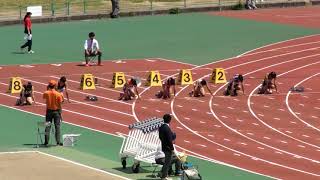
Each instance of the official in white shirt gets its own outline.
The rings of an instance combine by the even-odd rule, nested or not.
[[[89,57],[98,56],[98,66],[102,66],[101,61],[102,52],[100,50],[98,41],[95,38],[95,34],[94,32],[90,32],[89,35],[89,39],[86,40],[84,45],[85,53],[85,58],[86,62],[85,66],[89,66]]]

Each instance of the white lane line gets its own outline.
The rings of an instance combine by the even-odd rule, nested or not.
[[[133,104],[125,102],[109,98],[103,96],[99,96],[94,94],[87,93],[80,91],[75,90],[68,88],[68,91],[74,92],[82,94],[87,95],[95,96],[99,98],[109,100],[115,102],[117,102],[123,104],[130,105],[130,106]],[[46,86],[48,85],[48,84],[32,80],[24,78],[20,78],[23,79],[24,79],[24,80],[32,82]],[[55,76],[51,76],[49,77],[58,78]],[[68,81],[70,81],[69,79]]]
[[[277,154],[284,154],[282,152],[276,151],[274,152]]]
[[[272,100],[276,99],[272,97],[268,97],[268,99]]]
[[[229,109],[234,110],[236,108],[230,107],[226,107]]]
[[[266,148],[262,147],[256,147],[259,149],[264,150]]]
[[[253,157],[255,157],[250,155],[225,146],[221,144],[215,142],[205,137],[193,130],[189,127],[182,123],[177,116],[174,111],[174,100],[175,100],[174,98],[171,102],[171,110],[177,122],[178,122],[181,124],[188,130],[194,134],[202,138],[207,141],[225,148],[232,151],[246,156],[251,158]],[[274,165],[301,172],[302,170],[286,166],[272,162],[269,161],[264,159],[260,159],[264,162],[272,163]],[[226,69],[231,69],[236,67],[251,63],[258,61],[261,61],[266,59],[275,58],[273,57],[267,57],[269,58],[258,59],[260,60],[251,61],[237,65],[228,68]],[[221,122],[221,121],[215,114],[212,109],[212,99],[211,97],[209,107],[210,105],[210,109],[215,117]],[[304,173],[311,174],[315,176],[319,176],[319,175],[312,173],[304,171],[302,172]],[[187,86],[186,86],[178,92],[177,95],[184,90]],[[276,148],[263,143],[261,144],[263,144],[266,146],[277,149]],[[280,56],[288,55],[288,53],[287,54],[283,54]],[[237,133],[237,130],[234,130],[233,128],[233,131]],[[256,141],[252,139],[252,140],[256,142],[261,143],[261,142]],[[292,154],[293,153],[287,152],[288,154]],[[225,86],[221,86],[222,89]],[[271,65],[273,66],[277,65],[276,63],[275,65]],[[311,48],[314,49],[318,49],[316,48]],[[297,53],[299,52],[295,52],[293,53]],[[303,50],[304,51],[299,51],[301,52],[305,51]],[[209,76],[210,74],[206,75]],[[231,129],[232,130],[232,128],[228,127]],[[292,53],[291,53],[289,54],[294,54]],[[226,127],[228,126],[226,125],[225,125]],[[307,159],[309,160],[310,159],[306,158]]]
[[[250,86],[252,84],[243,84],[246,86]]]
[[[265,136],[262,138],[270,140],[272,138]]]
[[[254,135],[254,133],[249,133],[249,132],[246,134],[250,135]]]
[[[240,119],[236,119],[238,120],[237,121],[242,122],[244,121]]]
[[[279,120],[281,119],[276,117],[272,119]]]
[[[292,121],[290,121],[290,123],[294,124],[298,124],[296,122]]]
[[[320,110],[320,107],[313,107],[316,109]]]
[[[158,110],[154,110],[159,113],[162,111]]]
[[[262,114],[258,114],[259,116],[264,117],[264,115]]]
[[[239,144],[243,145],[247,145],[248,144],[242,142]]]
[[[306,147],[302,145],[298,145],[298,147],[304,148]]]
[[[217,104],[212,104],[215,106],[220,106]]]
[[[241,112],[248,113],[249,113],[249,111],[244,110]]]
[[[165,104],[169,104],[171,103],[164,101],[166,102],[162,102]]]
[[[230,142],[232,140],[225,138],[224,137],[224,141],[226,141]]]
[[[183,128],[178,126],[175,128],[180,129],[182,130]]]
[[[191,119],[187,117],[183,117],[185,118],[184,119],[189,120]]]
[[[281,140],[279,141],[282,143],[287,144],[288,142]]]
[[[217,149],[218,151],[223,152],[225,150],[219,149]]]
[[[192,111],[199,111],[196,109],[192,109]]]
[[[294,113],[300,115],[302,113],[298,112],[296,112]]]
[[[259,126],[259,124],[257,123],[251,123],[254,124],[252,125]]]
[[[240,101],[241,100],[235,98],[232,100],[236,101]]]
[[[222,126],[218,125],[214,125],[215,127],[220,128]]]
[[[220,116],[226,119],[229,117],[226,116]]]
[[[305,135],[301,135],[304,137],[309,138],[311,136]]]
[[[209,137],[214,137],[214,135],[208,134]]]
[[[311,116],[311,117],[316,119],[317,118],[319,117],[315,116]]]
[[[310,88],[306,88],[307,90],[312,91],[312,89]]]
[[[290,134],[292,134],[292,132],[290,131],[284,131]]]
[[[306,105],[299,103],[300,106],[304,107]]]
[[[210,112],[205,112],[210,115],[211,114],[213,113]]]
[[[144,107],[140,107],[143,109],[147,109],[149,108],[142,106]]]
[[[190,141],[184,140],[184,142],[189,143],[190,143]]]
[[[201,124],[205,124],[207,122],[200,121]]]
[[[285,111],[286,110],[280,108],[277,110],[281,111]]]
[[[184,106],[180,105],[178,105],[176,106],[182,108]]]
[[[309,98],[309,96],[301,96],[304,98]]]
[[[75,100],[74,100],[70,98],[71,103],[72,102],[76,102],[77,104],[81,104],[83,105],[92,107],[96,108],[101,109],[112,112],[119,114],[126,115],[132,117],[134,116],[131,114],[120,111],[107,108],[91,104]],[[34,91],[34,92],[42,95],[43,94],[42,92]],[[8,85],[8,84],[0,82],[0,84],[7,85]],[[35,81],[31,81],[39,84],[43,84]],[[69,88],[68,90],[70,90]]]
[[[270,108],[270,106],[266,105],[262,106],[265,108]]]
[[[232,154],[236,156],[242,156],[240,154],[234,153]]]
[[[121,123],[120,123],[105,119],[89,115],[81,113],[63,108],[63,111],[78,115],[94,119],[101,121],[102,121],[118,125],[126,127],[127,127],[129,126]],[[18,97],[10,95],[4,93],[0,93],[2,95],[17,99]],[[37,104],[46,105],[43,103],[37,102]],[[25,111],[17,108],[12,107],[12,108],[17,109],[23,111]],[[37,93],[42,94],[42,93],[35,91],[33,92]],[[3,84],[5,83],[0,83]],[[6,106],[5,104],[4,106]],[[28,112],[27,110],[26,112]],[[30,113],[32,113],[31,111]],[[34,112],[33,114],[35,114]]]

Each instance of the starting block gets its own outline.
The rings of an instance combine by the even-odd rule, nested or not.
[[[181,69],[178,77],[178,84],[183,85],[188,85],[193,84],[192,74],[191,70],[189,70],[183,69],[182,71]]]
[[[80,89],[84,90],[89,89],[96,89],[95,86],[95,79],[93,75],[91,74],[83,74],[81,78],[80,87]]]
[[[151,71],[149,74],[145,85],[148,86],[162,86],[162,84],[161,77],[159,71]]]
[[[20,77],[12,77],[10,80],[9,86],[8,93],[14,94],[15,93],[20,93],[22,89],[22,82]]]
[[[125,75],[123,72],[116,72],[113,74],[112,85],[111,87],[114,88],[119,88],[123,87],[126,82]]]
[[[227,81],[224,69],[222,68],[217,68],[213,69],[213,70],[212,74],[210,78],[211,82],[217,84],[226,83]]]
[[[63,146],[71,147],[75,145],[78,140],[78,137],[82,134],[64,134],[63,137]]]

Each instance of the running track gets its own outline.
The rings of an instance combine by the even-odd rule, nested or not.
[[[260,48],[249,52],[238,57],[201,66],[180,63],[159,58],[153,58],[141,60],[124,60],[125,63],[105,62],[105,66],[85,68],[74,63],[67,63],[60,66],[55,65],[9,66],[3,66],[0,72],[0,103],[6,106],[41,115],[45,112],[45,108],[40,95],[45,90],[48,80],[64,75],[68,76],[70,96],[72,103],[65,103],[63,116],[65,122],[111,134],[118,132],[127,133],[129,124],[153,116],[161,116],[165,113],[171,113],[175,117],[171,126],[178,135],[177,145],[191,154],[207,160],[226,164],[257,173],[280,179],[320,179],[320,172],[320,125],[319,121],[320,101],[319,73],[320,63],[320,35],[316,35],[283,42]],[[235,97],[227,97],[221,96],[225,86],[209,84],[215,95],[202,98],[190,98],[187,93],[191,90],[190,86],[178,87],[178,94],[173,100],[163,100],[155,99],[154,95],[160,88],[138,88],[143,99],[134,101],[125,102],[117,100],[120,89],[110,89],[112,72],[121,71],[130,76],[146,77],[149,70],[159,70],[163,79],[171,75],[176,75],[179,69],[188,68],[192,69],[194,79],[207,77],[215,67],[221,67],[225,69],[229,78],[236,73],[241,73],[245,75],[245,88],[246,94]],[[35,86],[38,105],[29,107],[13,107],[16,95],[6,94],[10,76],[20,76],[25,81],[32,81]],[[278,72],[279,93],[271,95],[257,95],[256,91],[264,75],[272,70]],[[91,73],[98,77],[101,85],[94,91],[79,91],[79,80],[82,73]],[[296,85],[305,86],[305,93],[300,93],[289,92],[289,88]],[[95,103],[84,101],[85,95],[93,94],[99,97],[99,101]]]

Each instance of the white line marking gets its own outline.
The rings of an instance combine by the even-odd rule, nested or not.
[[[184,142],[189,143],[190,143],[190,141],[184,140]]]
[[[28,65],[19,65],[20,67],[27,68],[32,68],[36,66]]]
[[[232,140],[225,138],[224,137],[224,141],[226,141],[230,142]]]
[[[285,144],[289,143],[287,142],[282,140],[280,142]]]
[[[310,116],[313,118],[319,118],[316,116]]]
[[[271,106],[265,105],[262,107],[269,108]]]
[[[207,122],[199,121],[201,124],[205,124]]]
[[[295,113],[295,114],[299,114],[298,115],[302,113],[296,112]]]
[[[104,170],[99,169],[89,166],[73,161],[60,157],[46,153],[39,151],[37,151],[37,153],[51,157],[67,162],[72,163],[72,164],[87,168],[98,172],[106,174],[119,178],[127,180],[129,180],[128,178],[120,176],[120,175],[115,174],[108,172]]]
[[[146,107],[140,107],[143,109],[149,109]]]
[[[218,151],[223,152],[225,150],[219,149],[217,149]]]
[[[58,67],[62,66],[62,64],[50,64],[53,66],[57,66]]]
[[[220,116],[226,119],[229,117],[226,116]]]
[[[254,124],[252,125],[259,126],[259,124],[257,123],[251,123]]]
[[[266,148],[262,147],[256,147],[259,149],[264,150]]]
[[[208,136],[210,137],[214,137],[214,135],[209,134]]]
[[[63,111],[73,113],[71,114],[76,114],[81,116],[88,117],[94,119],[95,119],[106,122],[119,125],[122,126],[127,127],[129,126],[121,123],[120,123],[105,119],[100,118],[93,116],[81,113],[74,111],[69,110],[65,108],[63,108]],[[9,95],[4,93],[0,93],[2,95],[10,97],[17,99],[19,97]],[[39,104],[45,105],[45,104],[38,102],[36,103]],[[35,93],[39,93],[37,92],[35,91]],[[0,83],[3,84],[5,83]],[[17,109],[19,108],[14,108]],[[40,94],[42,94],[41,92]],[[23,111],[22,109],[21,111]]]
[[[298,147],[304,148],[306,147],[302,145],[298,145]]]
[[[175,128],[182,129],[184,128],[178,126]]]
[[[320,110],[320,107],[313,107],[316,109]]]
[[[307,96],[301,96],[304,98],[310,98]]]
[[[250,135],[254,135],[254,133],[249,133],[249,132],[246,134]]]
[[[241,100],[235,98],[232,100],[236,101],[240,101]]]
[[[259,116],[264,117],[264,115],[262,114],[258,114]]]
[[[291,134],[293,133],[290,131],[284,131]]]
[[[270,140],[272,138],[270,138],[266,136],[265,136],[262,138]]]
[[[244,121],[240,119],[236,119],[238,120],[237,121],[242,122]]]
[[[220,128],[222,126],[218,125],[214,125],[215,127]]]
[[[231,107],[226,107],[229,109],[233,110],[235,108]]]
[[[299,105],[304,107],[305,105],[300,103]]]
[[[242,145],[246,145],[248,144],[241,142],[243,143],[239,143]]]
[[[312,89],[310,88],[306,88],[307,90],[312,91]]]
[[[274,152],[277,154],[284,154],[282,152],[276,151]]]
[[[159,113],[162,111],[158,110],[154,110]]]
[[[211,114],[213,113],[210,112],[205,112],[210,115]]]
[[[240,154],[234,153],[232,154],[236,156],[242,156]]]
[[[184,119],[189,120],[191,119],[187,117],[183,117],[185,118]]]
[[[244,110],[241,112],[248,113],[249,113],[249,111]]]
[[[184,106],[180,105],[176,105],[181,108]]]
[[[212,104],[215,106],[220,106],[217,104]]]
[[[277,110],[282,111],[286,111],[284,109],[280,109],[280,108]]]
[[[294,124],[298,124],[296,122],[292,121],[290,121],[290,123]]]
[[[305,135],[301,135],[304,137],[309,138],[311,136]]]
[[[192,111],[199,111],[196,109],[192,109]]]
[[[276,117],[272,119],[279,120],[281,119]]]

